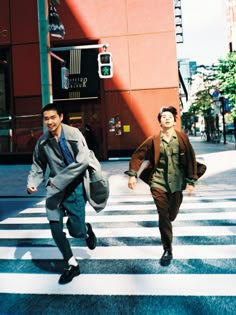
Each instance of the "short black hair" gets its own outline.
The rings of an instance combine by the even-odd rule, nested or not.
[[[161,117],[164,112],[168,112],[172,113],[174,117],[174,121],[176,121],[177,117],[177,112],[176,108],[172,106],[166,107],[163,106],[160,110],[160,111],[157,117],[159,122],[161,122]]]
[[[43,117],[43,113],[46,111],[55,110],[59,116],[63,113],[62,108],[59,104],[52,103],[48,103],[50,104],[45,105],[42,110],[42,115]]]

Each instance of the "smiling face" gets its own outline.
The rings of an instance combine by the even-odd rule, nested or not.
[[[50,132],[54,135],[59,136],[61,132],[61,123],[63,118],[63,114],[60,114],[60,116],[56,110],[47,110],[43,112],[43,116],[44,122]]]
[[[175,119],[174,115],[170,112],[168,111],[164,111],[161,115],[160,122],[162,129],[165,130],[173,128],[175,124]]]

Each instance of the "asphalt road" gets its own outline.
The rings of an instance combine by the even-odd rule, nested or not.
[[[156,212],[147,186],[139,181],[135,192],[127,190],[127,178],[123,173],[127,168],[128,161],[102,162],[104,171],[108,172],[111,189],[111,194],[107,208],[98,215],[91,208],[87,208],[87,219],[93,226],[98,239],[98,247],[93,251],[89,251],[83,240],[70,239],[81,268],[81,275],[65,286],[60,286],[57,282],[64,266],[59,252],[53,242],[45,215],[43,190],[35,197],[25,195],[25,182],[29,166],[1,166],[0,170],[4,176],[0,189],[1,194],[0,203],[0,315],[65,315],[69,314],[120,315],[234,315],[236,307],[236,189],[236,152],[232,146],[203,143],[198,139],[192,139],[199,160],[207,164],[207,172],[199,182],[193,197],[186,196],[177,219],[174,224],[174,258],[172,264],[166,268],[160,267],[159,260],[162,253]]]

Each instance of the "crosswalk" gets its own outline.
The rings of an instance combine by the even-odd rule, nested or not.
[[[0,223],[0,301],[10,296],[14,296],[14,306],[19,297],[26,296],[33,298],[40,295],[43,299],[55,296],[63,298],[67,296],[82,298],[92,301],[90,305],[98,305],[91,314],[213,314],[232,314],[235,306],[236,286],[236,199],[234,191],[205,191],[191,197],[185,196],[179,215],[173,225],[174,237],[173,251],[174,259],[169,267],[160,267],[159,260],[162,254],[156,209],[150,196],[138,194],[115,195],[110,198],[107,206],[99,215],[87,204],[87,221],[91,223],[97,236],[98,244],[94,251],[90,251],[83,240],[74,239],[68,235],[75,255],[79,261],[81,268],[81,275],[65,286],[58,285],[58,279],[64,267],[61,255],[53,242],[45,214],[45,200],[38,202],[34,207],[24,209],[15,216],[4,219]],[[0,309],[0,314],[28,314],[26,306],[22,312],[16,307],[10,311],[9,306],[5,305],[5,312]],[[63,310],[38,312],[36,307],[33,314],[68,314]],[[106,307],[96,304],[100,296],[106,299]],[[204,296],[204,305],[197,311],[198,304]],[[73,314],[87,314],[83,306],[79,311]],[[119,300],[119,308],[114,308],[115,302]],[[122,302],[121,297],[126,297],[125,303],[132,303],[128,305]],[[157,307],[163,305],[164,301],[168,301],[163,309]],[[191,300],[191,308],[187,307]]]

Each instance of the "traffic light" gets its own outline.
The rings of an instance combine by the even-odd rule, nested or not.
[[[102,52],[98,54],[98,69],[99,77],[102,78],[109,78],[113,77],[113,71],[112,54],[109,52]]]

